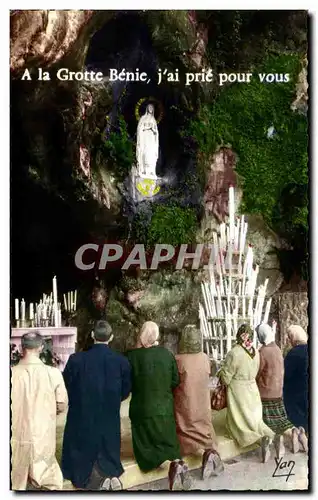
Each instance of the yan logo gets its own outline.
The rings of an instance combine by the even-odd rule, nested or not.
[[[160,186],[156,186],[156,181],[151,179],[146,179],[138,183],[137,186],[138,191],[143,195],[148,197],[153,196],[159,192],[160,188]]]

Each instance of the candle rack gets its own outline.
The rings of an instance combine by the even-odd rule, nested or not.
[[[241,218],[235,217],[234,194],[234,188],[230,187],[229,198],[230,202],[229,213],[229,222],[219,224],[218,231],[213,233],[213,243],[211,247],[213,257],[209,264],[209,280],[201,284],[202,296],[203,301],[199,305],[200,328],[202,337],[202,342],[205,352],[216,360],[223,360],[227,353],[232,347],[236,340],[236,336],[239,326],[245,323],[252,327],[254,331],[254,347],[258,344],[255,329],[258,324],[267,323],[271,305],[271,298],[266,296],[268,279],[257,286],[259,267],[253,263],[254,258],[252,246],[247,244],[246,240],[248,225],[243,214]],[[274,332],[277,324],[273,324]]]

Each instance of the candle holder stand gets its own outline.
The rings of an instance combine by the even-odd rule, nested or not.
[[[253,247],[247,243],[246,238],[248,226],[243,214],[240,221],[235,216],[235,211],[232,206],[229,222],[220,224],[219,232],[213,234],[213,243],[215,254],[215,262],[211,263],[206,281],[201,283],[202,301],[199,305],[200,328],[202,337],[202,344],[205,352],[215,360],[222,361],[234,345],[238,328],[243,324],[249,325],[254,331],[254,347],[258,344],[255,328],[261,323],[267,323],[271,304],[271,298],[265,295],[269,279],[267,279],[262,283],[257,283],[259,269],[258,265],[253,264]],[[230,227],[234,228],[237,236],[234,242],[230,236],[231,232]],[[276,327],[273,323],[272,328],[275,333]],[[238,230],[244,227],[244,232]],[[235,220],[239,222],[235,225]]]

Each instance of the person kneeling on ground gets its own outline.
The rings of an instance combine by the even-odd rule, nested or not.
[[[39,357],[43,347],[43,339],[40,333],[35,330],[23,335],[21,341],[23,357],[16,366],[12,367],[12,387],[11,391],[12,407],[12,468],[11,477],[13,490],[39,489],[44,490],[63,490],[63,476],[55,456],[56,446],[56,415],[63,412],[67,409],[68,398],[62,375],[57,368],[45,365]]]
[[[203,480],[220,473],[224,471],[224,466],[217,450],[216,437],[212,422],[209,382],[210,368],[210,361],[207,355],[202,352],[201,343],[197,328],[193,325],[189,325],[183,330],[179,345],[179,352],[176,356],[180,380],[180,385],[174,390],[174,404],[178,438],[180,443],[182,456],[201,453],[203,452],[202,469],[202,476]]]
[[[253,346],[253,331],[250,326],[245,324],[240,326],[237,333],[237,343],[228,353],[225,359],[224,364],[219,371],[218,375],[227,388],[227,408],[226,425],[228,433],[237,443],[239,447],[243,448],[259,442],[262,446],[262,461],[266,462],[270,456],[269,445],[276,434],[263,422],[262,413],[262,404],[258,388],[255,379],[259,369],[260,360],[259,353]]]
[[[287,415],[290,421],[296,426],[303,429],[299,436],[303,448],[306,452],[308,449],[305,433],[308,433],[308,402],[309,398],[308,385],[308,372],[309,366],[308,357],[307,334],[302,327],[295,325],[291,325],[287,330],[288,340],[292,347],[286,356],[284,362],[285,373],[284,374],[283,397]]]
[[[127,355],[132,367],[132,396],[129,411],[129,415],[131,422],[134,455],[140,469],[145,472],[155,469],[167,461],[171,461],[169,472],[169,490],[187,488],[189,479],[188,469],[185,463],[181,460],[180,447],[177,436],[174,414],[173,391],[179,384],[179,376],[176,362],[172,353],[165,348],[158,346],[159,330],[157,323],[148,321],[142,326],[137,343],[136,349],[129,351]]]
[[[88,352],[79,352],[71,355],[63,373],[64,378],[69,397],[69,409],[64,434],[62,460],[62,470],[65,478],[70,480],[76,488],[92,490],[119,490],[123,488],[119,478],[124,472],[120,458],[121,432],[120,423],[120,410],[121,402],[129,396],[131,389],[131,369],[128,361],[124,356],[113,351],[107,346],[112,339],[112,329],[106,321],[98,321],[95,326],[93,334],[95,342],[93,347]]]
[[[291,439],[292,443],[292,452],[296,454],[299,450],[299,444],[307,440],[303,428],[298,429],[288,420],[282,396],[283,392],[284,362],[281,350],[275,342],[275,335],[269,324],[261,324],[256,329],[259,341],[263,345],[259,351],[260,359],[260,364],[258,373],[256,379],[262,401],[263,409],[263,420],[276,434],[274,441],[277,459],[285,454],[284,441],[284,434],[288,435]]]

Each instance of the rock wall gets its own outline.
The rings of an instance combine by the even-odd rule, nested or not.
[[[123,352],[134,347],[140,328],[144,321],[151,320],[156,322],[160,329],[160,343],[176,354],[177,351],[180,333],[187,324],[199,324],[198,308],[199,300],[201,300],[200,287],[201,272],[189,271],[183,269],[179,271],[164,270],[144,272],[138,279],[125,277],[112,291],[106,309],[106,315],[113,328],[114,334],[113,348]]]
[[[288,292],[284,293],[279,293],[274,295],[273,297],[271,313],[272,318],[277,322],[277,330],[276,339],[282,350],[286,344],[286,331],[289,325],[296,324],[302,326],[306,331],[308,327],[308,296],[306,292]]]

